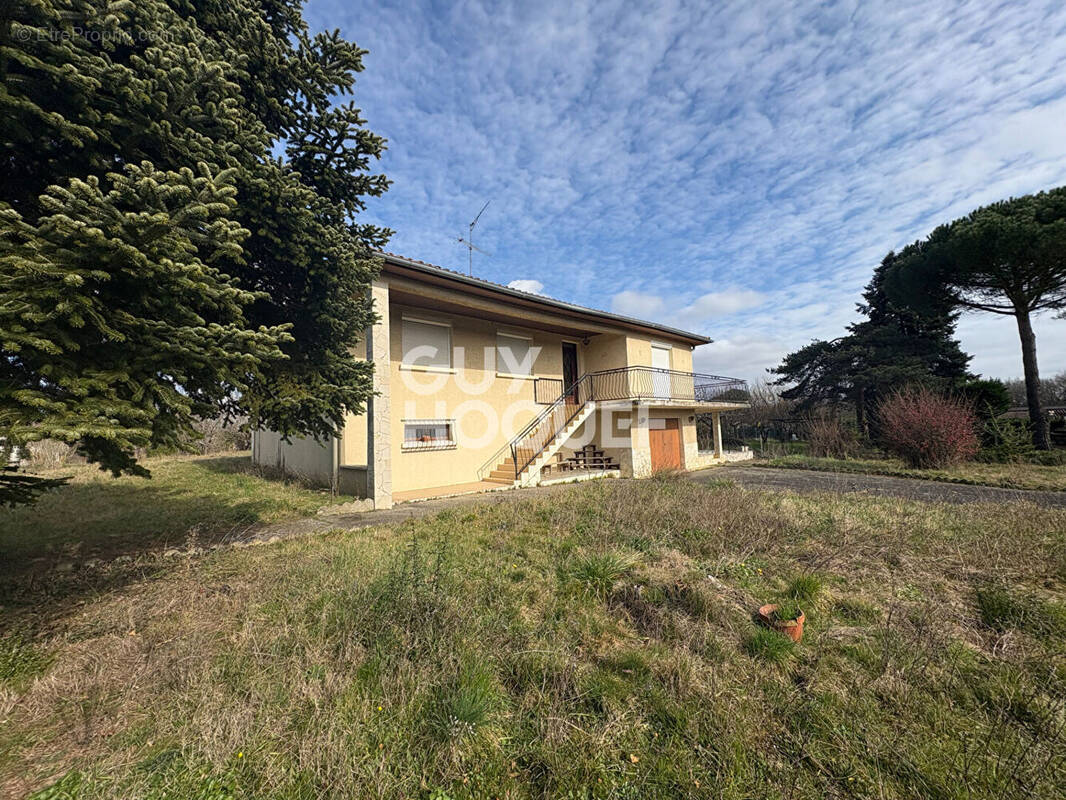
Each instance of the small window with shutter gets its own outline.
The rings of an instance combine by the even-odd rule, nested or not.
[[[498,373],[507,375],[524,376],[533,376],[534,356],[533,341],[529,338],[503,333],[497,333],[497,361],[496,368]]]
[[[402,365],[435,369],[450,369],[452,365],[451,325],[406,317],[402,320]]]

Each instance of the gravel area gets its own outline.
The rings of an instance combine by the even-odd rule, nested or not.
[[[1027,501],[1041,506],[1066,508],[1066,492],[1023,490],[950,483],[938,481],[887,476],[795,469],[782,469],[736,465],[727,466],[687,474],[691,480],[709,482],[726,479],[748,488],[804,492],[866,492],[871,494],[917,500],[956,503]]]

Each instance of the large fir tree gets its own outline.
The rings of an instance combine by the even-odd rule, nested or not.
[[[134,448],[176,445],[197,414],[247,413],[252,423],[294,434],[324,434],[341,424],[345,411],[360,412],[370,391],[369,366],[350,357],[350,349],[374,316],[364,298],[377,266],[370,250],[383,244],[389,232],[354,222],[366,196],[381,195],[388,180],[369,171],[384,147],[352,105],[333,106],[335,95],[351,91],[365,52],[335,33],[310,35],[297,0],[116,0],[35,0],[3,7],[0,33],[0,435],[17,442],[52,437],[77,444],[82,453],[114,472],[137,472]]]

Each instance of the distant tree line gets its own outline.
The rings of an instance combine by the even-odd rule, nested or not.
[[[997,380],[982,380],[967,369],[972,357],[963,352],[954,336],[959,315],[966,310],[1014,316],[1018,326],[1025,379],[1023,383],[1034,447],[1050,448],[1048,423],[1042,406],[1061,396],[1059,380],[1040,382],[1032,317],[1036,313],[1066,309],[1066,186],[1049,191],[992,204],[933,231],[927,238],[887,255],[877,267],[857,309],[865,319],[850,326],[846,335],[834,340],[817,340],[786,356],[772,372],[783,399],[794,401],[799,411],[846,405],[852,408],[860,433],[876,437],[879,424],[877,410],[888,395],[910,384],[961,396],[981,416],[995,416],[1012,403],[1009,387]]]
[[[1049,378],[1041,378],[1039,385],[1039,395],[1043,406],[1057,406],[1066,405],[1066,371]],[[1026,386],[1024,379],[1012,379],[1005,382],[1012,406],[1026,406],[1027,402]]]

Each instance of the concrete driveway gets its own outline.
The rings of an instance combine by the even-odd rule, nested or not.
[[[958,484],[930,480],[874,475],[734,465],[686,474],[690,480],[706,482],[729,479],[746,488],[804,492],[865,492],[876,495],[937,502],[962,503],[1026,501],[1047,507],[1066,508],[1066,492],[1022,490]]]

